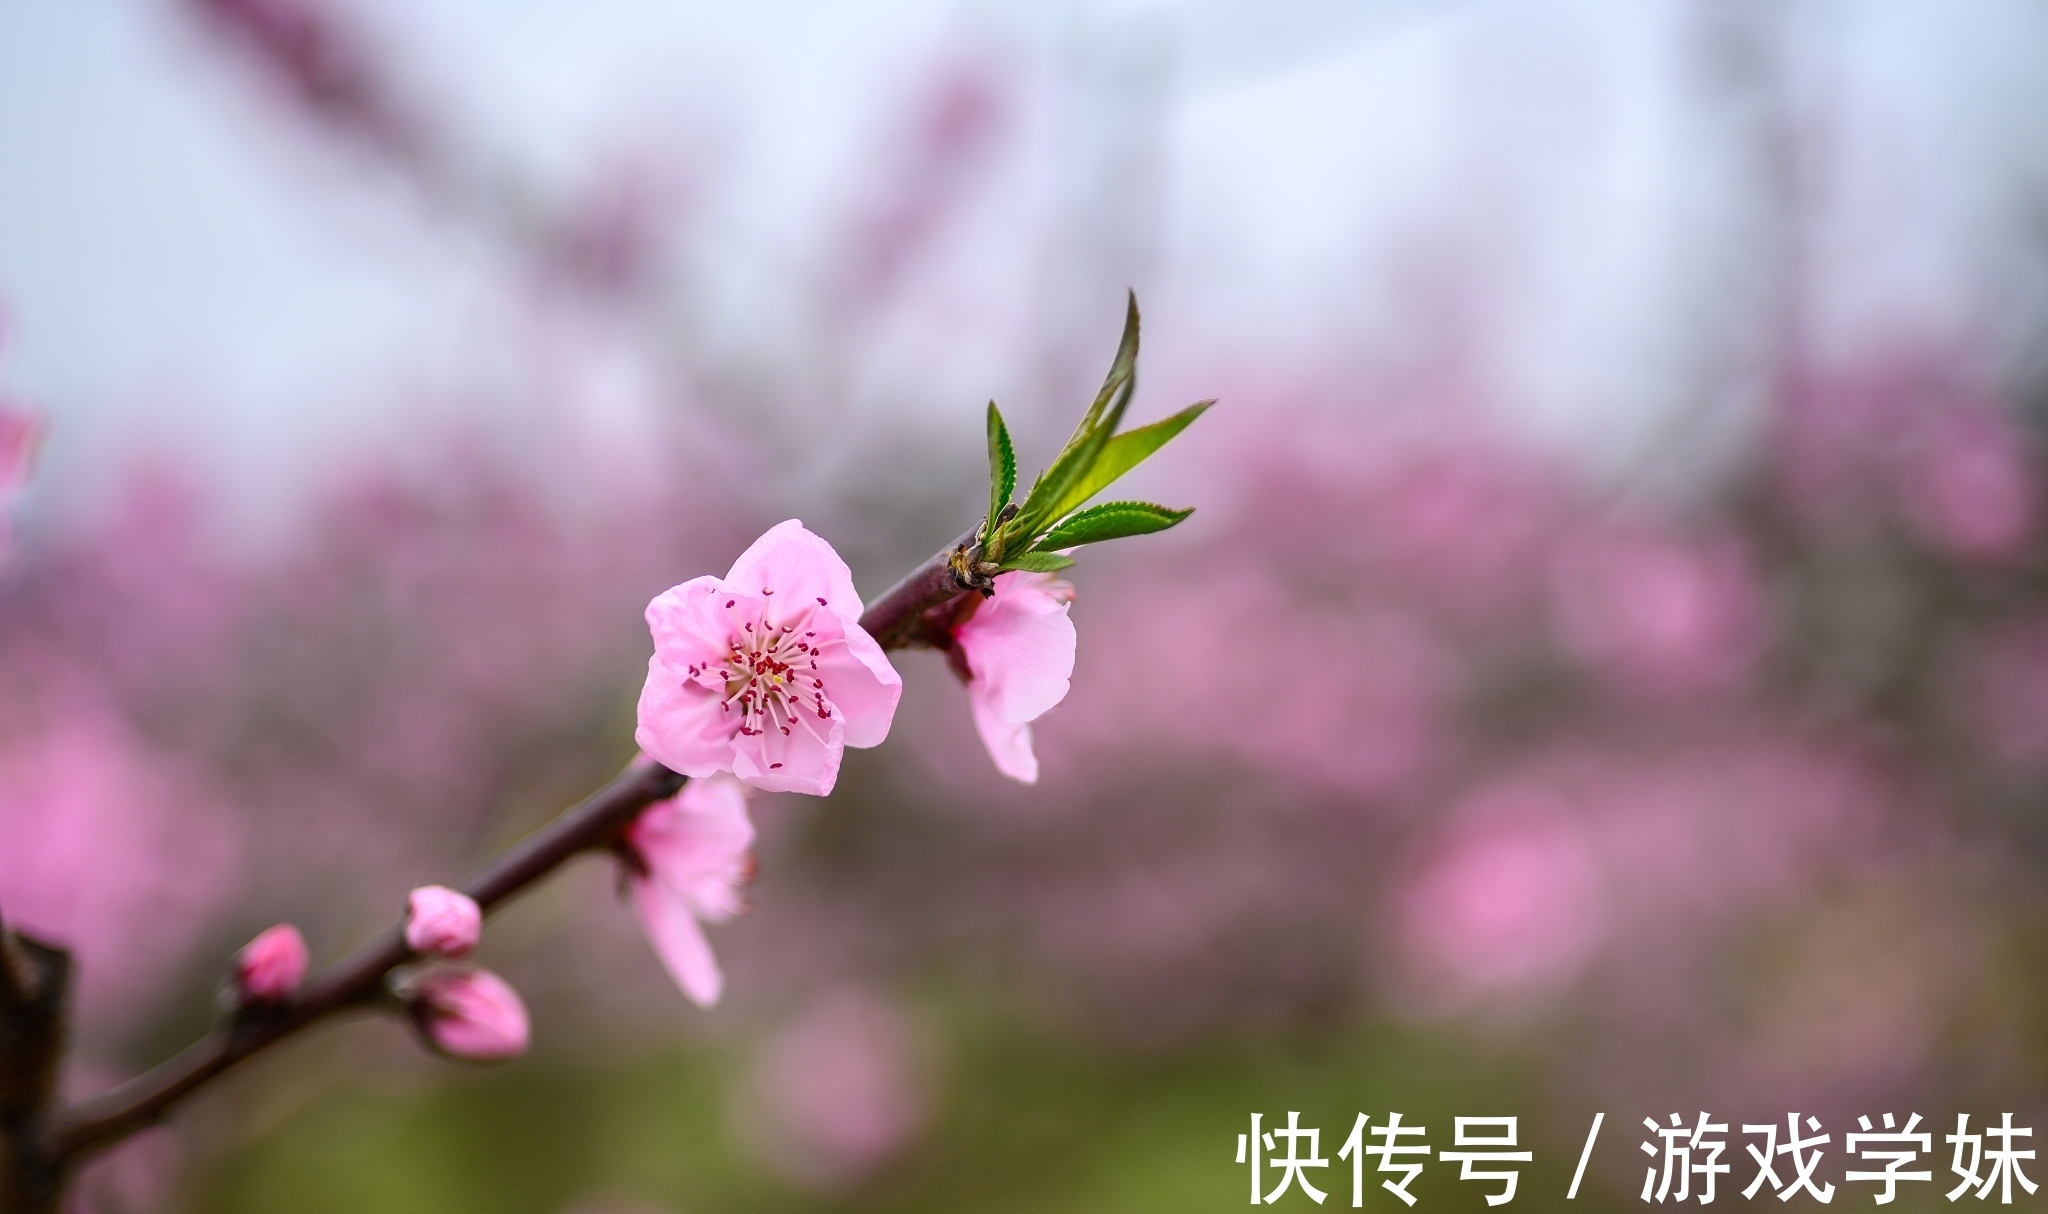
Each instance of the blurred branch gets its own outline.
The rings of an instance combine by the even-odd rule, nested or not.
[[[350,6],[327,0],[173,0],[176,7],[251,69],[261,84],[295,111],[308,131],[349,148],[410,186],[429,207],[474,230],[510,254],[512,261],[546,280],[569,283],[599,298],[624,299],[646,288],[655,241],[643,200],[611,187],[567,199],[553,199],[518,166],[435,113],[425,89],[405,71],[399,55]]]
[[[56,1211],[61,1205],[63,1162],[52,1141],[52,1112],[57,1106],[59,1068],[63,1052],[70,959],[66,951],[23,937],[0,924],[0,1152],[0,1210],[30,1214]]]
[[[248,1007],[237,1012],[214,1032],[160,1066],[113,1090],[78,1103],[54,1119],[56,1065],[62,1046],[62,990],[69,959],[62,952],[9,936],[0,973],[0,1010],[6,1013],[0,1044],[0,1117],[14,1151],[0,1175],[0,1196],[11,1196],[33,1182],[50,1184],[83,1158],[159,1120],[177,1101],[250,1056],[340,1012],[374,1008],[388,999],[387,980],[394,969],[416,958],[395,926],[312,978],[299,998],[278,1008]],[[677,794],[686,778],[641,755],[610,783],[468,878],[460,888],[487,910],[534,885],[579,853],[608,848],[644,808]],[[860,623],[887,649],[923,644],[922,618],[972,590],[956,570],[970,550],[978,525],[892,587],[867,608]],[[39,1208],[16,1200],[0,1203],[6,1211]],[[36,1012],[23,1020],[19,1007]]]

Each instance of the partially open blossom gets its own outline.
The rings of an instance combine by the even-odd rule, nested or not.
[[[451,959],[465,956],[476,948],[481,932],[481,910],[473,899],[455,890],[436,885],[417,888],[409,895],[405,937],[407,946],[417,952]]]
[[[519,1056],[529,1048],[530,1028],[527,1012],[517,992],[494,972],[480,970],[453,970],[431,974],[422,980],[410,998],[410,1011],[423,1036],[441,1053],[464,1061],[495,1062]]]
[[[902,684],[880,647],[857,623],[863,609],[846,565],[825,541],[791,519],[769,530],[741,555],[725,578],[699,577],[666,591],[651,602],[646,614],[656,647],[639,703],[637,742],[652,758],[694,779],[728,771],[760,789],[826,795],[836,781],[844,746],[872,747],[886,739]]]
[[[308,949],[300,932],[291,924],[278,924],[259,933],[238,955],[237,989],[244,1003],[274,1003],[284,1001],[297,991],[307,972],[309,961]]]
[[[1061,701],[1068,691],[1078,642],[1068,611],[1074,595],[1072,586],[1047,574],[1019,571],[996,577],[993,596],[980,602],[969,619],[955,628],[954,642],[965,667],[972,713],[979,734],[1000,772],[1022,782],[1035,783],[1039,773],[1029,724]]]
[[[627,829],[626,843],[633,853],[636,870],[630,879],[634,907],[655,950],[678,985],[693,1002],[708,1007],[719,999],[724,984],[721,972],[702,931],[701,921],[726,921],[742,909],[740,890],[749,876],[754,831],[745,809],[746,787],[728,775],[688,783],[678,796],[650,807]]]

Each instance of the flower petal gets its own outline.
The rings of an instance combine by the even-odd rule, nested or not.
[[[637,878],[631,882],[635,910],[650,941],[662,963],[684,994],[700,1007],[710,1007],[718,1001],[723,989],[722,973],[691,907],[676,891],[657,881]]]
[[[831,701],[844,725],[844,740],[846,745],[863,749],[881,744],[888,735],[902,691],[901,679],[881,648],[858,624],[845,625],[844,648],[826,660]]]
[[[674,586],[652,599],[644,612],[657,654],[680,670],[717,661],[729,651],[732,625],[722,613],[724,587],[714,578],[705,575]]]
[[[974,685],[982,688],[986,710],[1007,723],[1026,724],[1058,704],[1068,694],[1078,639],[1068,613],[1072,587],[1047,575],[1017,572],[997,577],[994,593],[957,632],[957,640],[966,654]]]
[[[654,880],[677,892],[696,915],[714,921],[728,918],[740,910],[739,888],[745,881],[746,855],[756,835],[745,810],[746,786],[732,776],[723,774],[689,782],[678,796],[647,808],[627,829],[627,839]]]
[[[998,770],[1003,774],[1022,783],[1033,784],[1037,782],[1040,768],[1033,749],[1030,723],[1008,721],[995,711],[982,680],[969,685],[970,705],[977,730]]]
[[[828,608],[845,620],[858,620],[863,608],[848,567],[827,541],[804,528],[799,520],[790,519],[766,531],[735,562],[725,580],[728,589],[760,594],[767,590],[783,602],[815,605],[822,598]],[[785,618],[771,613],[770,618],[779,622]]]
[[[721,712],[722,698],[687,678],[684,672],[669,666],[658,652],[649,662],[649,671],[639,702],[635,741],[644,752],[671,769],[697,779],[731,769],[732,748],[731,737],[738,724],[730,712]]]
[[[835,784],[843,753],[845,728],[840,714],[836,710],[832,718],[822,722],[806,711],[788,736],[773,728],[753,736],[737,736],[731,745],[733,773],[750,785],[768,791],[789,791],[821,796],[829,794]]]

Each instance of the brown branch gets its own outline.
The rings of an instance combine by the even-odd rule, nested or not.
[[[177,1101],[242,1060],[335,1014],[376,1006],[386,998],[386,979],[393,969],[415,958],[396,926],[313,977],[299,997],[279,1009],[245,1008],[208,1036],[152,1070],[115,1089],[76,1104],[58,1118],[45,1153],[58,1171],[160,1119]],[[468,878],[461,888],[487,910],[540,880],[578,853],[608,847],[643,809],[680,791],[685,778],[642,756],[606,786]],[[924,643],[925,616],[975,588],[962,572],[976,532],[969,531],[867,606],[860,624],[888,650]],[[10,1074],[0,1069],[0,1101],[18,1094],[33,1103],[35,1119],[52,1106],[54,1087],[38,1095],[14,1085]],[[9,1040],[0,1036],[0,1065],[15,1057]],[[0,1196],[6,1195],[7,1176],[0,1173]]]
[[[73,1106],[62,1118],[55,1142],[59,1157],[68,1161],[154,1122],[177,1100],[238,1062],[330,1015],[382,1001],[387,973],[417,956],[404,943],[401,928],[394,927],[314,977],[298,998],[276,1010],[249,1009],[164,1064],[122,1086]],[[466,880],[460,888],[488,910],[583,851],[604,847],[644,808],[677,793],[684,778],[641,756],[614,780]]]
[[[898,649],[926,643],[918,635],[926,613],[980,587],[967,571],[978,550],[976,543],[979,524],[925,562],[868,605],[859,624],[886,649]]]
[[[59,1070],[64,1046],[70,958],[65,951],[16,934],[0,923],[0,1210],[25,1214],[54,1214],[61,1206],[64,1169],[52,1141],[51,1113],[57,1106]]]

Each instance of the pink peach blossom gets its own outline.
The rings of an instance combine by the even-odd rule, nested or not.
[[[287,923],[280,923],[259,933],[238,955],[237,987],[243,1003],[275,1003],[284,1001],[297,991],[308,969],[309,955],[304,939],[297,928]]]
[[[1075,661],[1077,637],[1068,612],[1074,596],[1072,586],[1045,573],[1012,572],[996,577],[993,596],[981,602],[970,618],[955,629],[954,640],[966,668],[971,710],[978,732],[1000,772],[1016,780],[1034,784],[1040,772],[1032,744],[1030,723],[1059,703],[1067,694]]]
[[[1613,532],[1584,536],[1565,546],[1553,568],[1557,631],[1564,645],[1618,685],[1653,696],[1684,696],[1737,685],[1755,662],[1767,638],[1763,596],[1750,560],[1736,539],[1720,535],[1697,542],[1662,534]]]
[[[748,878],[751,862],[747,853],[755,834],[745,810],[746,786],[732,776],[717,776],[688,783],[678,796],[650,807],[627,829],[626,838],[639,867],[630,880],[633,902],[644,929],[666,968],[685,994],[699,1006],[712,1006],[722,994],[723,976],[702,931],[701,921],[717,922],[729,919],[743,908],[739,891]]]
[[[481,910],[473,898],[437,884],[414,889],[409,896],[405,938],[407,946],[417,952],[451,959],[463,957],[474,950],[480,938],[482,922]]]
[[[878,644],[858,624],[862,608],[848,568],[828,543],[791,519],[766,532],[738,559],[724,579],[702,576],[672,588],[650,602],[646,615],[656,646],[639,704],[637,742],[651,757],[694,779],[728,771],[760,789],[826,795],[835,783],[845,746],[873,747],[887,737],[902,683]]]
[[[492,1062],[505,1060],[526,1053],[530,1038],[529,1016],[517,992],[495,973],[480,969],[447,971],[428,975],[413,994],[410,1009],[417,1025],[433,1047],[444,1054],[465,1061]]]

